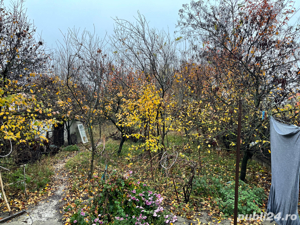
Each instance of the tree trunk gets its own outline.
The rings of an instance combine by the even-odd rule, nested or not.
[[[118,155],[122,154],[121,153],[122,147],[126,139],[126,138],[123,134],[122,132],[122,136],[121,141],[119,146]]]
[[[242,162],[241,169],[240,179],[243,181],[245,181],[246,174],[247,168],[247,163],[250,158],[251,160],[251,158],[253,154],[248,150],[247,150],[244,155],[243,158]]]
[[[90,166],[90,170],[88,178],[91,179],[92,179],[93,172],[94,168],[94,160],[96,148],[95,147],[94,139],[92,129],[90,123],[88,126],[89,134],[91,142],[92,148],[92,153]]]

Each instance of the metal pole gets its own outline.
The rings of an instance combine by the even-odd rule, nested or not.
[[[236,160],[236,169],[235,186],[235,198],[234,215],[234,225],[237,225],[238,203],[238,193],[239,175],[239,171],[240,153],[240,147],[241,125],[241,121],[242,107],[241,100],[239,100],[239,104],[238,121],[238,126],[237,143]]]

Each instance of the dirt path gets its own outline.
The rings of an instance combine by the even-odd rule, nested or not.
[[[62,225],[62,217],[60,213],[59,213],[62,209],[63,204],[62,201],[64,191],[67,186],[67,176],[64,169],[64,166],[66,162],[71,156],[66,159],[62,160],[53,166],[55,171],[54,180],[55,186],[57,189],[54,194],[50,197],[40,202],[36,205],[26,210],[27,214],[26,213],[21,216],[15,218],[8,222],[3,224],[16,225]]]

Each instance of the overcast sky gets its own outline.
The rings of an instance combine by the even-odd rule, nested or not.
[[[27,14],[29,19],[34,22],[37,29],[38,34],[41,34],[48,48],[56,48],[56,41],[63,39],[60,30],[66,34],[67,28],[74,28],[74,27],[93,31],[93,25],[95,25],[96,32],[100,37],[104,37],[105,33],[109,35],[113,33],[113,26],[114,22],[112,18],[116,17],[134,22],[134,19],[137,15],[137,11],[144,15],[149,22],[150,27],[154,27],[158,29],[163,29],[173,34],[175,30],[175,25],[179,17],[177,12],[182,8],[182,4],[189,3],[191,0],[25,0],[25,8],[27,8]],[[5,5],[9,5],[12,0],[4,0]],[[296,8],[300,6],[300,0],[296,0]]]
[[[37,32],[41,34],[48,47],[55,47],[57,39],[63,39],[60,30],[65,33],[68,28],[72,28],[74,27],[93,31],[93,25],[95,25],[96,32],[100,37],[104,37],[105,33],[109,34],[109,35],[113,33],[113,26],[114,22],[112,18],[119,18],[134,21],[134,17],[137,17],[137,11],[144,15],[149,22],[150,27],[167,30],[168,28],[171,34],[174,32],[176,23],[178,18],[178,11],[184,3],[189,3],[191,0],[25,0],[25,6],[27,10],[28,19],[32,20],[37,28]],[[4,0],[6,6],[12,2],[9,0]]]

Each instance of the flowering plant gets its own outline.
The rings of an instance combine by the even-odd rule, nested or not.
[[[133,178],[129,176],[129,177],[118,176],[115,171],[109,178],[108,180],[99,182],[98,192],[95,194],[90,206],[88,212],[80,211],[72,216],[70,220],[71,224],[74,224],[75,219],[77,224],[87,224],[91,225],[106,224],[112,223],[117,225],[130,224],[142,225],[159,224],[168,224],[177,220],[176,216],[169,215],[162,206],[163,197],[149,188],[145,183],[135,182]],[[79,223],[79,221],[84,221],[84,223]]]

